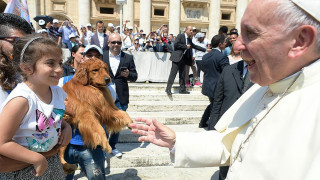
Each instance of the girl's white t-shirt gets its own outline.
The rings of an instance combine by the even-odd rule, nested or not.
[[[64,100],[67,96],[63,89],[57,86],[50,86],[52,94],[52,100],[50,104],[47,104],[41,101],[35,93],[24,83],[19,83],[9,95],[5,102],[1,105],[1,113],[4,106],[11,100],[16,97],[23,97],[28,100],[29,108],[20,125],[13,137],[13,141],[33,151],[38,152],[45,152],[49,151],[57,144],[58,140],[58,133],[61,127],[62,118],[64,114],[65,110]]]

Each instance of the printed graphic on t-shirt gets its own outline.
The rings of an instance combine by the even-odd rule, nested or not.
[[[55,137],[52,137],[48,139],[50,131],[49,129],[53,126],[57,131],[58,132],[61,126],[62,120],[65,110],[61,109],[58,109],[54,108],[53,113],[52,112],[48,118],[44,113],[37,109],[36,110],[36,123],[37,121],[36,130],[40,133],[36,133],[32,134],[34,138],[28,137],[26,137],[26,138],[28,145],[28,149],[38,152],[46,152],[53,142],[54,138]]]
[[[36,112],[36,123],[37,121],[36,130],[40,132],[41,132],[46,129],[48,129],[52,126],[57,127],[57,124],[61,124],[63,115],[64,115],[64,110],[62,109],[53,109],[53,111],[56,115],[55,119],[54,117],[53,119],[52,113],[49,118],[44,115],[44,113],[37,109]]]
[[[32,134],[36,139],[40,139],[40,140],[48,138],[48,132],[47,131],[44,133],[36,134]]]
[[[55,120],[54,121],[53,117],[51,113],[49,118],[44,115],[44,113],[37,109],[36,112],[36,120],[37,124],[36,127],[37,131],[42,132],[43,130],[47,129],[52,126]]]
[[[33,151],[40,152],[47,152],[54,139],[54,137],[52,137],[44,142],[42,143],[34,139],[27,137],[26,137],[28,145],[28,148]]]

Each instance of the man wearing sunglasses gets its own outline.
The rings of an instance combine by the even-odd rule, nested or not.
[[[139,39],[136,39],[134,42],[134,46],[132,46],[127,50],[130,52],[135,52],[142,51],[142,47],[141,49],[139,42]]]
[[[112,80],[116,87],[116,92],[118,97],[116,101],[117,106],[124,111],[128,108],[129,100],[129,92],[128,81],[135,82],[137,79],[137,73],[134,61],[133,56],[125,53],[121,51],[121,47],[122,43],[119,33],[112,33],[109,37],[108,45],[110,50],[105,50],[103,54],[103,61],[106,62],[109,68],[109,74]],[[116,149],[115,145],[118,141],[119,133],[115,134],[112,134],[109,140],[109,143],[112,148],[112,154],[120,158],[123,154],[118,150]]]

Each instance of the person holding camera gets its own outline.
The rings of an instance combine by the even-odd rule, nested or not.
[[[70,36],[72,34],[77,35],[77,31],[74,27],[73,29],[71,22],[68,21],[70,20],[65,20],[61,25],[58,31],[58,32],[62,34],[62,48],[68,48],[68,44],[70,41],[69,35]]]

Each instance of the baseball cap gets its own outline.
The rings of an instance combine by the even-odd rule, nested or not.
[[[101,49],[101,48],[96,45],[87,45],[84,50],[83,54],[85,55],[89,50],[97,50],[102,56],[103,54],[103,53]]]
[[[53,23],[59,23],[59,20],[57,19],[53,19]]]
[[[116,28],[120,28],[120,26],[116,26]]]
[[[133,30],[133,27],[131,26],[129,26],[128,29]]]
[[[76,35],[72,33],[69,35],[69,39],[77,37],[76,36]]]
[[[108,23],[108,27],[113,27],[115,26],[111,23]]]
[[[91,27],[93,26],[89,23],[85,26],[90,27]]]
[[[191,29],[195,30],[198,28],[194,27]]]
[[[319,9],[320,5],[320,1],[318,0],[291,0],[291,1],[303,10],[314,18],[319,22],[320,22],[320,13]]]
[[[196,34],[195,37],[196,38],[203,38],[204,36],[204,34],[200,32]]]

